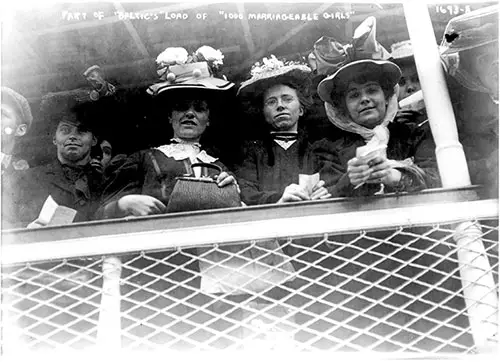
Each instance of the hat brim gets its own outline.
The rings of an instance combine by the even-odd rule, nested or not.
[[[56,126],[61,122],[69,123],[78,126],[84,126],[94,132],[98,130],[99,117],[98,116],[101,112],[102,103],[91,100],[89,89],[81,88],[65,92],[48,93],[42,97],[40,108],[41,116],[45,123]]]
[[[188,90],[186,89],[200,90],[210,92],[214,92],[225,91],[231,89],[234,85],[234,83],[221,79],[213,77],[203,78],[194,80],[184,83],[173,83],[169,81],[154,84],[149,87],[147,91],[150,95],[156,96],[162,93],[167,92],[171,93],[177,90]]]
[[[311,70],[308,66],[299,64],[295,65],[290,65],[284,66],[275,70],[263,72],[264,73],[255,75],[247,81],[243,82],[238,90],[237,95],[243,97],[255,97],[266,90],[272,85],[281,83],[291,79],[293,79],[301,83],[310,79]]]
[[[333,101],[331,95],[333,90],[346,87],[349,81],[362,74],[374,74],[381,78],[387,78],[392,85],[396,85],[401,77],[401,71],[399,67],[392,62],[384,60],[372,60],[366,59],[364,60],[360,60],[349,63],[342,67],[336,72],[319,83],[317,91],[321,99],[326,102],[333,104]]]
[[[492,40],[488,40],[471,44],[467,46],[457,46],[453,47],[450,45],[442,45],[439,47],[440,55],[443,56],[454,54],[464,51],[472,49],[481,47],[482,46],[498,42],[498,39],[494,39]]]

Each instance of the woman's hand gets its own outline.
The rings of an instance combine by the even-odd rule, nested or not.
[[[310,198],[311,200],[326,199],[331,197],[331,195],[325,187],[324,188],[325,181],[321,180],[313,187],[311,196]]]
[[[127,195],[119,199],[117,205],[120,211],[131,214],[135,216],[144,216],[148,215],[166,213],[166,206],[162,202],[155,198],[147,195],[135,195]]]
[[[310,200],[310,198],[307,194],[303,188],[296,184],[289,184],[285,189],[282,196],[278,201],[277,203],[295,202],[297,201]]]
[[[226,172],[222,172],[217,176],[216,180],[217,184],[219,187],[223,187],[230,184],[235,183],[236,183],[234,176],[230,175]]]
[[[397,186],[401,178],[401,172],[398,170],[391,167],[388,161],[385,157],[378,156],[369,161],[371,172],[369,179],[365,182],[370,183],[382,183],[388,186]]]
[[[359,186],[367,181],[371,175],[372,171],[369,165],[364,161],[355,157],[349,160],[347,164],[347,173],[350,181],[353,186]]]
[[[236,185],[238,193],[240,193],[240,189],[236,181],[235,177],[231,175],[226,172],[223,172],[219,174],[216,180],[217,184],[219,187],[223,187],[227,185],[234,184]]]

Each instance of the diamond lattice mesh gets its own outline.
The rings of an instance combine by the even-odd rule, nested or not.
[[[304,351],[309,350],[406,352],[472,353],[476,351],[469,321],[470,310],[464,301],[464,288],[461,279],[461,269],[472,266],[459,263],[453,225],[441,225],[423,227],[402,227],[390,230],[354,233],[349,235],[328,235],[264,240],[228,245],[214,245],[121,255],[120,297],[121,339],[122,348],[136,350],[174,349],[179,350],[237,350],[255,347]],[[21,344],[31,349],[51,348],[62,345],[74,348],[86,348],[96,343],[103,277],[101,269],[102,258],[3,267],[3,281],[4,349]],[[489,260],[489,270],[483,270],[484,275],[493,275],[494,286],[486,292],[498,292],[498,220],[481,221],[480,236]],[[485,298],[479,292],[471,304],[484,302]]]

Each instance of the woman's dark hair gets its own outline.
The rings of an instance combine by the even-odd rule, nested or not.
[[[374,81],[378,83],[382,89],[386,100],[393,96],[395,92],[394,85],[389,78],[380,74],[366,73],[358,74],[351,77],[346,81],[341,83],[340,86],[334,88],[331,94],[332,99],[334,107],[340,110],[341,112],[346,113],[347,109],[346,110],[345,98],[348,85],[352,82],[356,83],[361,84]]]

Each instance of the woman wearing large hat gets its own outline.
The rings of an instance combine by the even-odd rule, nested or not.
[[[240,183],[242,199],[248,205],[289,202],[325,198],[330,196],[323,186],[324,182],[319,180],[311,185],[309,190],[299,183],[299,174],[315,174],[316,166],[306,134],[300,122],[311,102],[309,94],[311,85],[310,75],[311,71],[307,65],[297,62],[283,62],[273,56],[263,59],[263,63],[256,63],[251,71],[252,77],[240,85],[238,95],[246,113],[251,115],[255,127],[265,128],[261,139],[247,142],[243,147],[245,159],[236,172]]]
[[[151,85],[146,92],[153,97],[153,107],[156,114],[162,118],[161,122],[168,122],[171,133],[164,133],[163,141],[160,146],[133,153],[115,173],[105,191],[104,204],[99,213],[103,218],[123,217],[129,215],[135,216],[166,213],[168,202],[178,177],[191,173],[190,165],[199,162],[215,164],[225,170],[217,176],[217,184],[222,187],[236,182],[234,177],[226,172],[226,167],[202,146],[203,137],[211,123],[211,104],[235,85],[224,79],[213,77],[219,70],[223,56],[219,51],[205,45],[191,55],[183,48],[168,48],[158,56],[157,61],[160,82]]]
[[[200,209],[198,201],[207,199],[207,189],[203,189],[203,185],[213,186],[225,189],[236,183],[235,179],[207,146],[205,137],[214,120],[214,103],[231,100],[225,95],[235,85],[221,77],[217,77],[223,56],[218,50],[204,46],[191,55],[183,48],[168,48],[157,57],[159,82],[151,85],[146,91],[152,98],[154,120],[165,125],[158,140],[163,142],[157,146],[133,153],[110,177],[109,183],[104,191],[104,202],[98,214],[103,218],[115,218],[130,215],[139,216]],[[182,252],[167,250],[148,254],[144,259],[133,254],[134,266],[139,269],[148,268],[153,258],[158,265],[146,274],[140,273],[132,279],[139,284],[150,284],[150,274],[156,275],[157,281],[148,288],[165,297],[148,301],[130,311],[131,319],[140,321],[149,316],[152,309],[165,311],[159,315],[149,319],[149,323],[157,323],[171,332],[158,334],[154,339],[157,344],[171,343],[172,335],[188,333],[193,323],[201,323],[196,316],[186,319],[192,305],[209,303],[208,296],[195,292],[200,286],[201,265],[198,258],[191,258],[189,254],[197,252],[193,247]],[[195,162],[218,166],[223,172],[210,171],[204,182],[191,182],[191,186],[200,186],[184,199],[172,206],[179,185],[192,178],[197,169],[191,167]],[[143,327],[141,323],[128,331],[139,338],[146,338],[151,332],[149,327]],[[132,301],[139,294],[134,284],[125,285]],[[187,305],[183,302],[190,296],[198,297]],[[178,320],[175,324],[167,322],[171,314]],[[241,204],[238,196],[237,206]]]
[[[371,195],[378,192],[413,191],[439,186],[439,179],[434,156],[435,146],[428,126],[402,121],[398,116],[397,90],[401,72],[399,67],[388,60],[389,54],[375,39],[375,18],[369,17],[357,28],[351,44],[345,46],[329,38],[331,74],[318,84],[318,94],[325,103],[325,107],[328,119],[344,133],[335,141],[322,140],[315,144],[315,150],[320,156],[322,164],[333,176],[327,182],[333,196]]]
[[[341,131],[341,137],[334,141],[323,139],[314,145],[324,168],[329,169],[334,178],[326,181],[333,197],[358,196],[368,196],[384,192],[413,191],[440,186],[440,181],[434,155],[435,147],[427,122],[420,125],[412,121],[408,122],[399,116],[397,99],[398,83],[401,73],[399,66],[387,60],[390,54],[375,40],[375,18],[369,17],[356,30],[351,44],[343,45],[330,38],[329,49],[330,75],[319,84],[318,93],[325,103],[325,107],[329,120]],[[372,329],[384,342],[377,343],[376,349],[380,351],[393,351],[394,344],[413,347],[418,343],[412,329],[429,331],[429,340],[437,337],[432,330],[435,323],[443,323],[446,308],[457,311],[463,309],[463,300],[457,298],[452,301],[446,301],[446,307],[435,310],[429,306],[443,302],[443,294],[431,287],[438,284],[453,294],[460,286],[451,278],[445,281],[439,275],[455,268],[454,262],[442,257],[444,262],[433,266],[426,275],[414,276],[418,280],[409,282],[405,288],[409,293],[399,293],[396,287],[376,295],[367,289],[344,303],[352,311],[364,310],[362,319],[385,320],[390,317],[393,326],[400,328],[399,333],[391,333],[391,327],[373,324]],[[325,284],[332,285],[332,293],[324,298],[329,302],[341,306],[346,294],[359,293],[359,289],[339,281],[346,275],[358,275],[360,283],[373,284],[372,273],[359,274],[359,267],[370,271],[374,265],[379,266],[380,278],[391,285],[398,285],[400,279],[406,277],[404,266],[418,265],[427,268],[432,265],[434,256],[418,248],[429,248],[428,244],[410,243],[406,235],[396,233],[392,230],[382,230],[363,235],[356,234],[335,236],[337,243],[354,247],[349,252],[333,253],[328,267],[341,273],[332,273],[322,279]],[[366,328],[366,324],[358,318],[348,317],[353,312],[336,310],[327,312],[320,308],[317,313],[333,315],[333,320],[350,320],[345,327]],[[362,335],[353,342],[364,347],[370,344],[373,336]],[[449,253],[444,246],[437,244],[432,246],[437,255]],[[432,304],[414,302],[424,294],[424,299]],[[457,323],[464,323],[463,314],[457,313]],[[341,271],[336,267],[337,263],[345,264]],[[430,286],[423,293],[422,285]],[[420,255],[419,260],[415,260],[416,253]],[[335,328],[331,328],[331,334],[335,334]],[[377,249],[377,253],[366,252]]]

